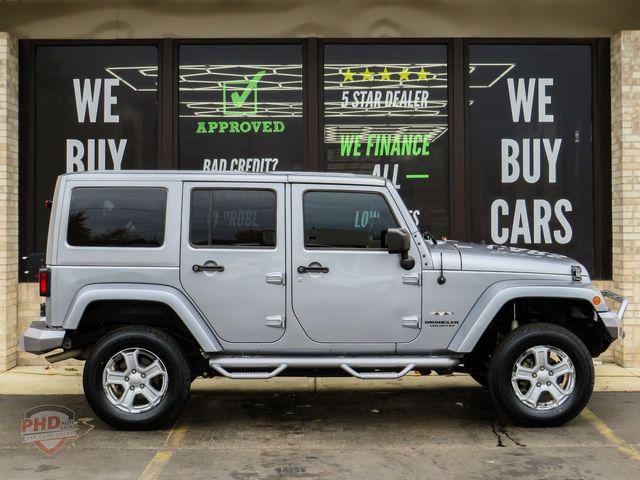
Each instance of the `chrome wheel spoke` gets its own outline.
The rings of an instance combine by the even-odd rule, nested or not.
[[[129,386],[129,382],[125,379],[126,377],[125,372],[116,371],[112,370],[106,370],[106,375],[104,383],[108,385],[118,385],[122,386],[126,388]]]
[[[517,365],[512,376],[512,379],[517,380],[523,380],[528,382],[533,383],[535,380],[533,376],[536,370],[519,365]]]
[[[140,390],[140,393],[147,399],[150,404],[155,404],[153,403],[157,402],[161,395],[159,391],[155,390],[155,388],[148,386],[145,388]]]
[[[550,383],[552,384],[548,386],[547,390],[549,393],[554,399],[556,403],[560,403],[567,395],[566,391],[560,387],[557,383],[553,382]]]
[[[535,365],[539,370],[541,366],[542,367],[547,368],[548,366],[548,353],[549,353],[547,348],[543,346],[538,346],[533,348],[532,348],[535,358]]]
[[[572,365],[570,365],[568,359],[565,359],[550,367],[554,376],[559,377],[564,376],[562,375],[573,373],[574,370]]]
[[[127,351],[122,353],[123,358],[124,358],[128,373],[134,370],[139,370],[140,368],[138,361],[138,355],[139,351],[137,348],[132,351]]]
[[[165,373],[162,366],[160,364],[159,360],[156,360],[146,367],[144,367],[141,371],[145,373],[147,380],[149,380],[154,377],[161,374]]]
[[[133,406],[134,401],[137,394],[133,389],[127,388],[119,399],[118,404],[127,409],[130,410]]]
[[[537,405],[540,396],[542,392],[542,388],[536,385],[538,384],[532,383],[528,391],[523,397],[523,401],[530,404],[534,406]]]

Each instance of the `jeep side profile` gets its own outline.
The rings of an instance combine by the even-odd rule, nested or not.
[[[157,428],[173,421],[186,403],[191,383],[196,377],[271,378],[280,375],[348,375],[365,380],[399,378],[413,370],[427,373],[467,372],[488,389],[499,408],[522,426],[557,426],[575,417],[589,401],[594,382],[593,360],[617,338],[623,338],[621,323],[628,302],[623,297],[595,288],[582,264],[560,255],[512,247],[441,240],[420,232],[393,185],[383,178],[362,175],[289,172],[251,173],[165,171],[77,172],[58,177],[52,205],[45,264],[39,273],[40,293],[46,298],[39,320],[33,322],[18,342],[26,352],[50,353],[50,362],[71,358],[86,360],[82,381],[87,401],[99,417],[116,428],[137,429]],[[605,296],[620,307],[614,311],[606,307]]]

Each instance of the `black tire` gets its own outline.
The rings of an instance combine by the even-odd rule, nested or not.
[[[486,388],[488,388],[488,380],[487,375],[474,373],[469,373],[470,377],[474,379],[477,383]]]
[[[100,340],[94,347],[85,364],[83,376],[83,386],[86,398],[93,411],[104,421],[115,428],[128,430],[147,430],[172,425],[188,400],[191,376],[191,370],[185,354],[173,337],[158,329],[145,326],[131,326],[112,331]],[[103,388],[103,372],[110,359],[119,352],[129,348],[141,348],[153,353],[165,366],[168,381],[165,394],[156,406],[147,411],[131,413],[120,410],[110,402]]]
[[[554,324],[546,323],[535,323],[520,327],[512,331],[500,342],[490,360],[488,375],[489,390],[497,406],[520,425],[534,427],[549,427],[564,424],[579,414],[587,404],[592,394],[595,376],[592,356],[582,341],[570,331]],[[534,346],[547,346],[559,349],[569,357],[575,370],[575,385],[569,397],[562,403],[546,410],[537,410],[519,400],[515,392],[511,379],[514,366],[523,353]]]

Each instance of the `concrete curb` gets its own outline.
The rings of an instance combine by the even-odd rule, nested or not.
[[[369,391],[425,390],[460,388],[481,388],[474,380],[465,374],[419,376],[416,372],[398,380],[363,381],[353,378],[284,377],[267,380],[233,380],[224,378],[198,379],[192,384],[192,391],[197,392],[220,391],[331,391],[346,390]],[[83,394],[82,383],[82,366],[51,367],[33,366],[15,368],[0,374],[0,395],[46,395]],[[596,364],[596,375],[595,392],[640,392],[640,368],[625,368],[612,364]]]

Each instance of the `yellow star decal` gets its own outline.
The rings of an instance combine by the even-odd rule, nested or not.
[[[405,69],[404,67],[400,73],[399,71],[399,81],[406,80],[407,80],[408,82],[410,73],[408,69],[405,66]]]
[[[429,71],[428,73],[428,71],[426,72],[425,73],[424,68],[421,68],[417,78],[419,80],[428,80]]]
[[[344,77],[343,82],[352,81],[354,81],[354,77],[353,79],[354,74],[350,71],[350,69],[349,67],[345,73],[344,71]]]
[[[362,80],[365,81],[371,81],[374,74],[374,72],[369,71],[368,66],[365,71],[361,73]]]
[[[386,66],[382,72],[379,72],[381,82],[382,81],[389,81],[391,80],[390,75],[391,75],[388,71]]]

